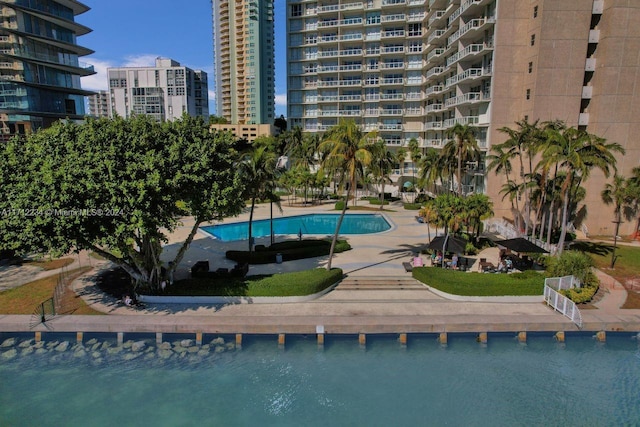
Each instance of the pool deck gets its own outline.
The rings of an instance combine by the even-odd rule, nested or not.
[[[343,269],[347,279],[333,291],[313,301],[284,303],[172,304],[148,304],[145,309],[128,308],[97,290],[89,275],[76,280],[72,287],[91,307],[109,316],[62,315],[32,328],[32,315],[0,315],[0,332],[106,332],[264,334],[314,334],[321,329],[327,334],[420,333],[467,332],[538,332],[579,331],[576,325],[547,306],[539,299],[511,297],[500,300],[448,298],[413,280],[402,264],[429,241],[427,226],[415,220],[416,211],[406,211],[400,206],[392,206],[393,212],[384,212],[393,227],[390,231],[373,235],[353,235],[348,237],[354,250],[335,255],[332,265]],[[582,310],[583,331],[625,331],[640,332],[640,310],[620,310],[627,293],[621,285],[602,272],[598,272],[606,291],[605,297],[592,309]],[[232,262],[224,258],[225,250],[245,248],[248,242],[219,242],[199,232],[177,273],[176,278],[187,277],[190,266],[199,260],[209,260],[212,269],[232,266]],[[251,267],[250,274],[285,272],[326,266],[327,256],[311,259]],[[168,261],[179,248],[174,242],[182,241],[191,226],[186,220],[184,225],[173,233],[163,251]],[[284,215],[329,212],[332,206],[305,208],[288,207],[284,202]],[[389,282],[401,281],[397,288],[386,286],[348,286],[346,280]],[[268,205],[259,205],[254,219],[269,218]],[[76,262],[97,264],[82,254]],[[247,220],[248,212],[226,222]],[[495,251],[478,254],[491,260]],[[260,238],[256,244],[268,244],[269,238]],[[436,230],[430,230],[432,239]]]

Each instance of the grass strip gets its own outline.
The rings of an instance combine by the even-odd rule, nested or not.
[[[32,314],[37,306],[47,299],[51,298],[60,278],[63,277],[65,281],[65,292],[62,298],[62,304],[65,314],[104,314],[90,308],[86,303],[72,291],[68,287],[72,281],[92,268],[88,266],[72,270],[63,275],[59,274],[36,280],[20,286],[0,292],[0,314]]]
[[[507,274],[501,273],[486,273],[466,272],[430,267],[419,267],[413,269],[413,277],[431,287],[450,294],[465,296],[513,296],[542,295],[544,286],[544,275],[534,271]]]
[[[266,276],[249,276],[242,279],[236,278],[211,278],[189,279],[177,281],[174,285],[167,289],[163,295],[182,296],[242,296],[251,297],[266,296],[277,297],[310,295],[321,291],[331,286],[340,280],[343,274],[341,269],[335,268],[329,271],[321,268],[296,272],[282,273]]]

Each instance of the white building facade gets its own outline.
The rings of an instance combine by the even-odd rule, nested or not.
[[[171,59],[157,58],[155,67],[138,67],[108,68],[110,106],[109,111],[110,118],[116,115],[127,118],[133,114],[147,114],[160,121],[177,119],[185,112],[192,116],[200,116],[207,120],[209,115],[208,104],[208,90],[207,73],[203,71],[190,69]]]

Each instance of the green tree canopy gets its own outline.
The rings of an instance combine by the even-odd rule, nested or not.
[[[233,140],[229,133],[213,133],[202,119],[185,116],[173,122],[158,123],[142,114],[129,119],[89,119],[83,124],[59,122],[22,140],[14,139],[0,148],[0,186],[3,196],[0,200],[0,245],[24,252],[49,252],[64,253],[86,249],[93,250],[124,268],[136,282],[157,286],[162,279],[160,258],[163,242],[167,241],[166,233],[175,230],[184,216],[193,216],[194,224],[169,270],[174,269],[181,260],[201,223],[239,214],[244,205],[241,196],[242,187],[233,167]]]

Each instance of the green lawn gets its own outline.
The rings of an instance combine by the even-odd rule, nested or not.
[[[270,296],[282,297],[287,296],[301,296],[313,294],[321,291],[338,282],[342,277],[342,270],[335,268],[329,271],[319,268],[298,272],[275,274],[271,276],[249,276],[243,279],[233,278],[215,278],[189,279],[178,281],[172,286],[166,289],[165,295],[184,296],[245,296],[249,297]]]
[[[544,275],[535,271],[529,271],[509,274],[465,272],[429,267],[413,268],[413,277],[422,282],[436,289],[453,295],[470,296],[509,296],[542,295],[544,286]]]

